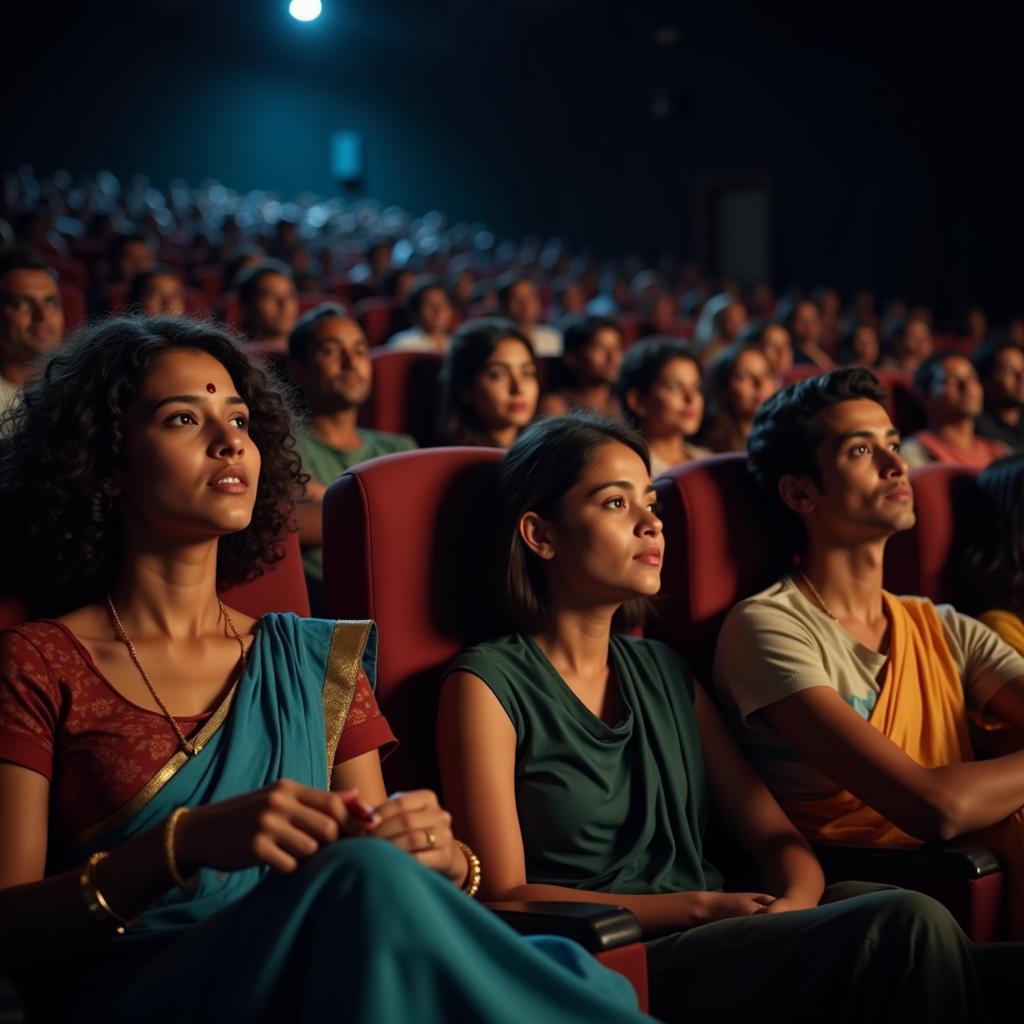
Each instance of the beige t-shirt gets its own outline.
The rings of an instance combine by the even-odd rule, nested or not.
[[[787,576],[765,590],[739,603],[730,611],[719,634],[713,669],[714,690],[745,750],[777,797],[784,799],[814,799],[834,794],[839,787],[800,758],[758,712],[791,694],[817,686],[830,686],[865,719],[869,719],[881,688],[888,657],[866,647],[806,598]],[[935,608],[944,626],[950,651],[960,674],[970,706],[981,709],[1004,684],[1024,674],[1024,660],[985,625],[942,604]]]

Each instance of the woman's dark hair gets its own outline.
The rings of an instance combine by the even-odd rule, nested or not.
[[[1005,609],[1024,617],[1024,452],[996,460],[977,476],[971,514],[965,517],[970,524],[970,535],[962,555],[959,593],[963,595],[964,611],[975,615],[993,609]]]
[[[217,585],[223,587],[254,579],[284,555],[282,539],[291,517],[295,498],[306,479],[296,450],[289,403],[267,372],[248,358],[237,338],[211,324],[182,317],[120,317],[91,324],[50,356],[38,375],[24,386],[22,400],[2,420],[3,432],[8,435],[0,449],[0,502],[9,521],[8,536],[17,536],[19,590],[28,600],[33,614],[60,614],[102,596],[116,574],[121,553],[121,526],[117,508],[118,476],[124,464],[124,419],[158,358],[168,352],[187,348],[208,353],[225,367],[250,410],[250,435],[263,460],[252,520],[246,530],[222,538],[218,548]]]
[[[181,277],[178,272],[165,265],[157,265],[136,275],[131,281],[125,299],[125,304],[128,309],[135,311],[141,309],[141,303],[147,289],[155,277],[171,277],[181,282]]]
[[[510,627],[528,632],[536,631],[546,621],[548,614],[548,594],[540,559],[527,548],[519,533],[518,525],[522,515],[532,511],[547,519],[558,518],[565,494],[580,480],[596,449],[613,442],[621,443],[636,453],[650,472],[650,462],[646,444],[635,431],[586,411],[575,410],[565,416],[543,420],[525,429],[505,455],[501,468],[501,542],[504,546],[504,589]],[[631,628],[641,622],[647,607],[645,598],[625,602],[617,616],[617,627]]]
[[[888,394],[872,373],[861,367],[836,370],[791,384],[767,399],[757,411],[748,440],[748,469],[778,517],[778,524],[793,550],[799,550],[805,542],[805,532],[799,519],[783,502],[778,493],[779,482],[784,475],[807,476],[821,486],[821,474],[816,454],[824,436],[818,419],[824,411],[842,402],[867,398],[885,407]]]
[[[676,359],[688,360],[696,366],[699,374],[703,375],[701,363],[694,349],[678,339],[664,336],[653,336],[641,339],[629,347],[624,355],[615,389],[617,397],[629,424],[636,430],[642,430],[642,425],[627,402],[626,395],[631,390],[643,395],[647,394],[666,366]]]
[[[508,320],[499,318],[481,318],[467,321],[454,333],[441,373],[442,399],[441,434],[455,443],[487,445],[491,443],[474,409],[462,396],[470,389],[483,366],[501,342],[511,339],[521,342],[535,361],[532,344],[526,334]]]

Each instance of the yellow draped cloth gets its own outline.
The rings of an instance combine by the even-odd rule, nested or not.
[[[974,760],[964,689],[939,616],[931,602],[900,598],[882,593],[890,623],[890,654],[883,683],[869,722],[916,762],[928,768]],[[783,805],[790,818],[810,841],[856,845],[917,846],[922,844],[846,790],[822,799],[787,801]],[[1008,930],[1011,938],[1024,938],[1024,811],[1020,810],[996,824],[961,837],[992,849],[1001,860],[1007,879]]]

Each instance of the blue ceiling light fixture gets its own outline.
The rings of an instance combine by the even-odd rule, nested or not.
[[[301,22],[309,22],[314,20],[319,17],[322,12],[322,4],[321,0],[290,0],[288,9],[291,16],[295,19]]]

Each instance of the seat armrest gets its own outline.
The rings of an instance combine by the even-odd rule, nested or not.
[[[954,843],[950,844],[929,844],[915,848],[818,845],[815,850],[827,875],[831,872],[847,874],[858,871],[940,878],[978,878],[1000,871],[1001,865],[995,854],[987,847]]]
[[[640,925],[635,915],[626,908],[602,903],[589,903],[566,901],[499,901],[485,905],[520,934],[552,934],[573,940],[589,952],[597,953],[640,941],[642,937]]]

